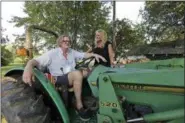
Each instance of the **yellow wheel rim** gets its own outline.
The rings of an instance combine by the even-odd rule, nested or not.
[[[1,115],[1,123],[8,123],[3,115]]]

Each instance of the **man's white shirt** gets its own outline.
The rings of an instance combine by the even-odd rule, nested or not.
[[[83,59],[85,55],[85,53],[79,52],[75,50],[71,49],[68,50],[67,59],[63,56],[63,52],[61,48],[57,48],[53,49],[36,58],[34,58],[39,64],[38,68],[39,67],[40,68],[44,67],[48,67],[49,70],[52,76],[60,76],[69,72],[75,70],[76,62],[77,59]]]

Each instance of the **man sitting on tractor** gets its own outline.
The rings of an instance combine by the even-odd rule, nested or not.
[[[28,62],[24,70],[23,77],[23,81],[31,86],[32,84],[32,79],[34,82],[32,70],[34,66],[39,68],[43,67],[47,67],[49,70],[50,74],[56,78],[56,80],[55,84],[59,85],[62,84],[66,84],[73,87],[76,100],[76,109],[78,113],[81,118],[86,120],[90,118],[91,116],[91,112],[89,109],[85,109],[83,105],[81,96],[82,90],[82,82],[83,78],[85,75],[84,71],[76,70],[75,71],[76,62],[75,64],[75,59],[80,59],[84,58],[95,57],[98,62],[100,59],[106,62],[105,58],[97,54],[91,53],[85,53],[79,52],[70,48],[70,37],[67,35],[61,35],[57,40],[57,42],[58,48],[53,49],[47,52],[40,56],[29,61]]]

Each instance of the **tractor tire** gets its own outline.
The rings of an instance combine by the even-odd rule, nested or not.
[[[44,104],[42,95],[36,95],[33,88],[22,82],[22,80],[19,76],[19,79],[9,78],[11,77],[6,77],[2,80],[1,85],[1,110],[2,114],[5,118],[8,123],[51,123],[51,121],[49,111],[50,113],[49,108],[47,108]]]

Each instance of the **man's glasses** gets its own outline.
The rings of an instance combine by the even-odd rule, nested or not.
[[[70,43],[70,40],[62,40],[62,42],[67,43],[67,42]]]

